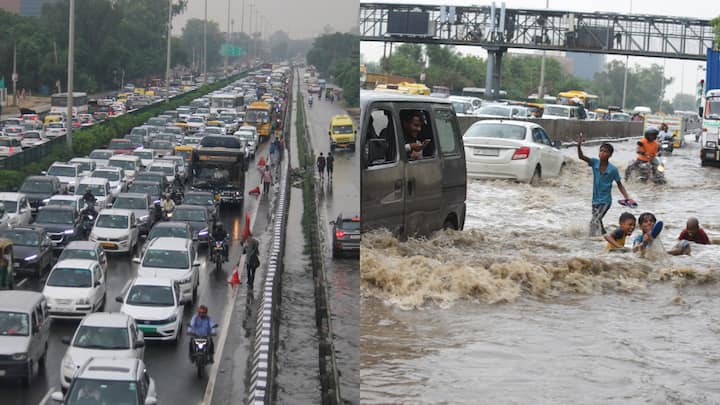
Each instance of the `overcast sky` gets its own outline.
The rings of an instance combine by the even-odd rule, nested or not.
[[[261,26],[269,26],[269,34],[279,29],[287,32],[292,39],[299,39],[317,36],[322,33],[325,26],[330,24],[336,31],[345,32],[358,25],[359,11],[358,0],[230,0],[230,17],[235,20],[233,31],[241,31],[241,21],[244,21],[244,32],[248,32],[250,28],[251,5],[253,5],[252,16],[253,31],[257,32],[256,9],[265,19],[266,23],[260,23]],[[222,31],[226,31],[228,10],[228,0],[189,0],[185,13],[176,17],[173,22],[173,33],[178,36],[188,19],[195,18],[204,18],[205,1],[207,1],[208,19],[219,22]],[[245,17],[243,18],[243,2],[245,9]]]
[[[555,10],[591,12],[614,12],[623,13],[646,14],[711,19],[720,15],[720,3],[706,0],[688,0],[680,1],[658,0],[610,0],[596,1],[558,0],[505,0],[506,8],[544,9],[549,2],[549,8]],[[671,100],[673,96],[681,91],[694,94],[697,81],[705,73],[697,69],[699,65],[705,66],[704,62],[654,58],[630,57],[629,62],[630,66],[639,65],[648,66],[654,63],[661,65],[665,64],[666,77],[672,77],[676,80],[668,87],[665,98]],[[446,5],[464,6],[477,5],[491,5],[493,1],[463,0],[410,1],[404,0],[388,0],[389,3]],[[361,43],[361,52],[364,58],[370,60],[377,59],[382,56],[382,43],[366,43]],[[470,53],[486,56],[485,52],[480,47],[458,47],[459,52]],[[608,55],[606,60],[619,59],[625,62],[625,57]],[[496,6],[500,7],[501,1],[496,1]]]

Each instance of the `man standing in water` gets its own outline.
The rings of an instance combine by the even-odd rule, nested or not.
[[[585,156],[582,151],[582,144],[584,140],[582,133],[580,133],[577,143],[578,158],[586,162],[591,166],[593,173],[592,217],[590,224],[590,236],[598,236],[606,233],[602,220],[612,204],[612,185],[613,181],[617,183],[618,188],[627,201],[630,199],[622,183],[619,172],[615,166],[609,162],[609,158],[613,155],[614,149],[610,143],[603,143],[600,147],[597,159]]]

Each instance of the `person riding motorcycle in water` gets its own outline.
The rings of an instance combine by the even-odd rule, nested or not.
[[[637,153],[636,160],[627,167],[625,174],[625,180],[628,180],[631,172],[639,167],[641,164],[648,163],[652,164],[653,168],[653,174],[656,174],[657,165],[654,160],[658,153],[659,145],[656,140],[660,131],[656,127],[652,126],[646,129],[644,133],[644,137],[640,139],[637,144]]]
[[[227,241],[228,235],[224,228],[222,222],[218,221],[214,228],[212,235],[212,239],[215,241],[223,241],[223,253],[224,261],[228,261],[228,245]]]
[[[673,135],[669,130],[667,123],[662,123],[660,127],[658,136],[657,141],[659,145],[662,145],[663,141],[667,141],[669,144],[669,151],[672,152],[674,145],[674,139]]]
[[[212,336],[216,334],[217,323],[212,318],[208,316],[208,309],[206,305],[200,305],[197,314],[193,316],[188,326],[188,333],[192,336],[204,338],[208,338],[208,348],[210,356],[210,363],[214,363],[214,344]],[[190,350],[190,355],[192,355],[193,349],[193,344],[191,340],[189,348]]]
[[[165,195],[164,193],[163,199],[161,203],[161,206],[166,216],[167,216],[173,212],[175,208],[175,204],[173,200],[171,199],[170,194],[166,193]]]

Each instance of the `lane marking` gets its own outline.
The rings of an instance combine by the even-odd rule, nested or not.
[[[55,387],[51,387],[39,403],[39,405],[44,405],[48,403],[49,398],[56,389]]]

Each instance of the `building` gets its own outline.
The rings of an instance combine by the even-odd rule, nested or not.
[[[0,0],[0,9],[23,16],[32,16],[36,17],[41,15],[43,5],[56,2],[60,0]]]

